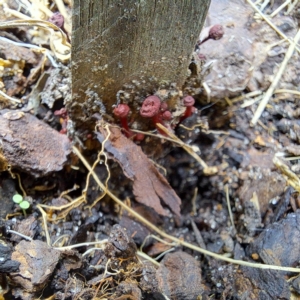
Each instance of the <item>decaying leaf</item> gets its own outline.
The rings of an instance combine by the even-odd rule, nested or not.
[[[180,207],[181,201],[175,192],[171,187],[163,175],[161,175],[143,152],[142,149],[130,140],[125,137],[117,127],[109,127],[111,133],[108,141],[104,143],[105,150],[111,155],[113,159],[117,161],[122,168],[125,175],[133,181],[133,192],[137,201],[154,209],[159,215],[166,215],[166,212],[161,203],[162,203],[169,207],[176,215],[180,215]],[[104,140],[107,133],[103,128],[99,128],[100,132],[97,133],[98,140],[102,143]]]

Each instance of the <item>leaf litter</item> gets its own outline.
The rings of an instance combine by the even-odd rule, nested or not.
[[[127,177],[134,181],[137,180],[135,179],[136,171],[132,166],[128,165],[128,163],[124,157],[126,158],[126,155],[132,153],[135,155],[139,153],[136,152],[136,148],[128,146],[128,153],[126,152],[122,152],[120,153],[119,149],[115,147],[110,139],[109,140],[110,144],[111,142],[111,146],[110,150],[115,150],[115,154],[120,156],[120,158],[123,158],[123,162],[122,160],[123,165],[120,164],[124,171],[125,170],[133,177]],[[113,277],[108,277],[107,282],[104,275],[108,276],[109,275],[113,275],[108,273],[110,272],[105,272],[105,273],[100,281],[99,285],[100,286],[96,288],[101,290],[104,292],[106,292],[105,287],[103,288],[104,285],[108,286],[109,282],[109,278],[113,278],[116,279],[116,277],[112,276]],[[290,172],[288,172],[289,170],[285,168],[279,168],[278,163],[274,162],[277,167],[281,170],[283,174],[286,174],[287,178],[288,179],[293,180],[298,178],[297,174],[293,174]],[[163,233],[162,236],[164,236],[164,237],[174,241],[179,245],[181,245],[180,244],[195,250],[198,251],[198,250],[197,247],[189,247],[188,243],[184,242],[182,243],[178,240],[170,238],[171,237]],[[164,204],[168,206],[167,204],[163,202],[163,201],[155,191],[154,191],[159,200],[159,204],[162,208],[163,210],[163,206]],[[102,186],[102,189],[107,195],[111,197],[112,195],[109,190],[105,190]],[[299,188],[299,181],[296,181],[296,179],[294,184],[290,183],[290,184],[295,186],[295,188],[296,190],[298,186]],[[67,282],[71,280],[75,281],[74,290],[77,282],[75,278],[76,277],[72,278],[68,278]],[[75,207],[75,204],[77,204],[77,202],[75,203],[76,200],[74,200],[74,202],[69,203],[69,206]],[[1,156],[0,158],[0,162],[2,161],[2,165],[3,163],[4,165],[4,169],[6,169],[6,164],[5,160],[2,160],[1,160]],[[77,199],[78,203],[84,200],[84,197],[80,197]],[[239,263],[239,261],[229,260],[224,259],[227,261],[233,263]],[[112,157],[114,159],[119,162],[117,159],[113,157],[107,149],[105,146],[105,151],[107,151]],[[215,257],[213,254],[212,256],[216,258],[222,259],[222,258],[215,254]],[[106,271],[108,271],[108,267],[111,265],[112,267],[112,264],[108,264],[106,266]],[[160,234],[160,232],[155,230],[153,227],[149,226],[153,230]],[[121,275],[122,272],[121,269],[116,271]],[[289,270],[289,271],[293,271],[297,272],[299,270],[297,269]],[[139,186],[140,188],[140,185],[143,189],[143,180],[142,182]],[[138,217],[133,214],[135,213],[131,212],[130,213],[138,219]],[[78,286],[79,286],[81,282],[78,278]],[[300,93],[297,91],[290,91],[294,93]],[[133,298],[133,296],[131,295],[126,295],[129,297]],[[117,140],[117,142],[116,140],[117,145],[121,142]],[[18,66],[19,69],[22,69],[22,66]],[[270,266],[264,265],[266,269],[267,268]],[[49,222],[49,216],[46,216],[45,220],[47,217]],[[262,274],[266,274],[266,272],[264,270],[261,272],[265,272]],[[202,162],[202,167],[205,168],[205,164],[204,166]],[[253,266],[250,262],[249,265],[249,266]],[[248,284],[245,292],[247,292]],[[126,206],[126,204],[124,204],[124,209]],[[223,296],[225,296],[225,292],[226,294],[225,290]],[[112,199],[116,200],[116,199],[112,197]],[[118,201],[117,203],[120,205],[121,205]],[[139,220],[142,222],[143,222],[140,218]],[[209,252],[204,254],[208,254],[209,256]],[[199,251],[200,252],[204,253],[203,251]],[[197,161],[201,164],[199,160]],[[91,170],[89,174],[90,176],[91,172]],[[99,251],[100,247],[99,249],[98,247],[98,253]],[[94,295],[96,298],[96,293]],[[155,173],[154,171],[154,175],[156,176]],[[83,296],[83,294],[79,295],[82,296]],[[267,2],[269,1],[265,1],[265,3]],[[290,1],[286,1],[287,3]],[[129,207],[128,210],[129,211],[130,211]],[[287,267],[285,270],[287,271]],[[106,295],[108,294],[102,293]],[[78,295],[76,295],[77,297],[78,299]],[[98,137],[100,133],[101,134],[100,132],[98,135]],[[124,283],[125,281],[121,282]],[[295,4],[297,2],[296,0]],[[249,97],[251,96],[249,95],[248,95]],[[106,143],[107,142],[103,143],[106,144]],[[133,163],[133,161],[130,162]],[[154,189],[153,186],[152,189]],[[148,224],[146,223],[145,223],[146,225]],[[210,264],[213,265],[213,263]],[[284,269],[283,267],[282,271]],[[103,284],[103,286],[100,285]],[[266,146],[261,146],[264,147]],[[125,171],[124,172],[126,175]],[[0,153],[1,155],[1,151]]]

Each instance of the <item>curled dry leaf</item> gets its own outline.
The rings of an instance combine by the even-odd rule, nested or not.
[[[153,164],[143,152],[142,149],[130,140],[125,137],[117,127],[110,127],[110,135],[109,140],[105,142],[104,146],[106,151],[111,155],[113,159],[119,163],[126,177],[127,177],[133,181],[133,192],[136,198],[136,201],[154,209],[159,215],[166,215],[166,210],[162,207],[162,203],[169,207],[173,213],[180,216],[180,207],[181,201],[164,176],[159,173]],[[102,143],[106,137],[107,133],[105,129],[99,128],[100,132],[97,133],[98,140]]]

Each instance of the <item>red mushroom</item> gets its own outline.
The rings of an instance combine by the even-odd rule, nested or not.
[[[218,24],[214,25],[210,28],[209,33],[209,38],[214,40],[218,40],[222,38],[224,34],[224,30],[222,25]]]
[[[162,115],[162,119],[168,121],[170,121],[172,118],[172,113],[169,111],[167,110],[163,112]]]
[[[161,101],[159,97],[154,95],[147,97],[144,101],[140,110],[140,114],[142,117],[151,118],[157,129],[161,134],[166,134],[155,125],[158,123],[164,125],[162,119],[161,105]],[[165,109],[165,107],[162,108]]]
[[[162,102],[160,107],[160,111],[163,112],[165,112],[168,108],[168,104],[166,102]]]
[[[64,107],[59,110],[54,111],[54,115],[57,116],[59,116],[59,121],[61,125],[61,128],[60,133],[65,134],[67,133],[68,118],[69,119],[67,110]]]
[[[126,104],[119,104],[114,108],[113,113],[115,116],[119,118],[122,126],[125,131],[126,138],[127,137],[131,137],[133,134],[129,128],[128,122],[127,118],[130,110],[129,106]]]
[[[59,116],[63,118],[67,117],[68,114],[66,108],[62,107],[64,108],[62,108],[59,110],[54,111],[54,115],[57,116]]]
[[[62,14],[58,12],[55,12],[49,19],[48,21],[53,24],[60,28],[63,28],[64,24],[64,18]]]
[[[224,33],[223,25],[217,24],[210,27],[205,28],[201,34],[200,33],[200,38],[198,42],[196,43],[199,45],[203,44],[205,42],[210,39],[217,40],[218,40],[223,37]]]
[[[195,110],[194,103],[195,105],[195,99],[191,96],[187,96],[183,98],[183,103],[186,108],[184,115],[181,117],[180,122],[181,122],[185,119],[191,116]]]
[[[144,100],[144,101],[140,110],[140,115],[144,117],[152,118],[156,118],[160,110],[161,102],[161,101],[159,98],[159,97],[153,95],[148,97]]]

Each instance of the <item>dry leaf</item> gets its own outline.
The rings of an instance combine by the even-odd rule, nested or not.
[[[170,208],[173,213],[180,216],[180,207],[181,201],[175,192],[171,187],[163,175],[159,173],[153,164],[143,152],[142,149],[130,140],[125,137],[117,127],[110,127],[110,131],[111,133],[108,141],[104,145],[106,151],[111,155],[113,159],[117,161],[122,168],[125,175],[133,181],[133,192],[136,198],[136,201],[154,209],[158,214],[163,215],[167,214],[164,208],[162,207],[161,202]],[[107,133],[103,128],[99,128],[101,133],[97,133],[98,140],[102,143],[104,140]]]

